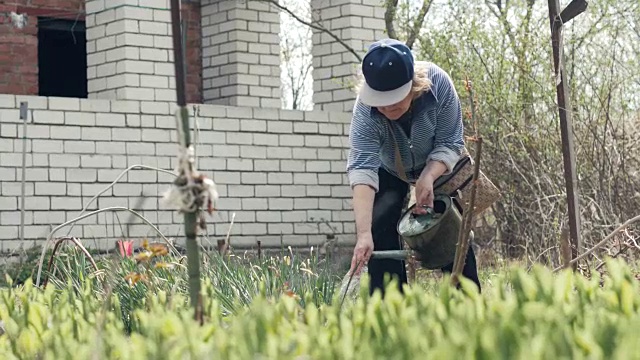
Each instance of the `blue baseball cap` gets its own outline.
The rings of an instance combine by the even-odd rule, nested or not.
[[[362,70],[365,81],[359,93],[360,102],[373,107],[388,106],[396,103],[404,99],[411,91],[414,74],[414,59],[410,49],[403,43],[394,39],[382,39],[370,45],[362,61]]]

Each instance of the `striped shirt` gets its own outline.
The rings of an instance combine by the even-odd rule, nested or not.
[[[435,64],[428,62],[417,62],[416,65],[420,64],[427,65],[427,72],[432,84],[430,90],[415,99],[411,108],[404,116],[409,118],[411,129],[409,138],[398,123],[403,120],[390,121],[376,109],[363,104],[357,99],[354,106],[349,138],[350,147],[347,164],[347,173],[351,187],[360,184],[368,184],[378,192],[378,169],[382,168],[398,177],[395,164],[395,151],[393,133],[398,144],[406,176],[410,182],[415,183],[428,162],[432,160],[440,161],[446,165],[446,174],[450,173],[461,156],[464,146],[462,113],[460,101],[451,79],[447,73]]]

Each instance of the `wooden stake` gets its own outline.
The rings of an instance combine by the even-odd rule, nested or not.
[[[580,230],[580,220],[579,199],[576,170],[576,165],[573,134],[572,113],[566,110],[571,108],[569,89],[566,83],[566,76],[564,66],[563,41],[562,33],[563,25],[585,10],[587,6],[586,0],[573,0],[561,14],[559,0],[548,0],[549,14],[555,73],[555,79],[561,131],[565,184],[567,195],[570,234],[572,254],[572,258],[576,258],[581,247]],[[574,271],[578,263],[573,263]]]
[[[172,30],[174,61],[177,101],[181,122],[183,142],[185,148],[184,151],[191,146],[190,128],[188,111],[186,107],[185,80],[186,79],[185,72],[181,19],[180,8],[180,0],[171,0],[171,8]],[[197,215],[200,209],[196,208],[193,212],[184,212],[186,243],[188,275],[190,299],[190,303],[194,310],[194,318],[202,323],[201,299],[200,288],[200,263],[199,250],[197,242],[197,230],[198,226]],[[192,168],[187,171],[192,172]]]

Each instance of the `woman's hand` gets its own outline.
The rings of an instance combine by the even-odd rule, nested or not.
[[[433,192],[433,185],[434,181],[432,177],[429,173],[423,173],[420,177],[416,183],[415,191],[416,197],[416,205],[413,210],[413,214],[426,214],[427,211],[426,208],[433,208],[434,193]]]
[[[361,271],[363,266],[368,262],[371,255],[374,249],[374,245],[371,232],[367,232],[358,235],[357,242],[355,246],[351,264],[350,274],[359,274]]]
[[[426,208],[433,208],[434,195],[433,186],[435,180],[445,173],[447,169],[445,164],[442,162],[433,160],[428,162],[416,183],[416,187],[415,191],[416,195],[416,205],[413,211],[414,214],[426,214]]]

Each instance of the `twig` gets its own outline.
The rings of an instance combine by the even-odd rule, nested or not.
[[[105,192],[114,186],[125,174],[134,169],[145,169],[154,170],[158,172],[166,173],[174,176],[175,177],[177,176],[174,172],[154,167],[144,165],[140,165],[136,164],[129,167],[123,171],[121,173],[112,183],[107,186],[101,191],[89,200],[85,205],[78,216],[82,216],[84,213],[93,202],[96,199]],[[68,231],[67,236],[69,236],[74,225],[72,225]]]
[[[57,250],[60,245],[63,241],[70,241],[80,248],[84,255],[88,258],[96,272],[100,271],[99,270],[93,258],[83,245],[78,240],[78,239],[74,237],[70,237],[66,236],[66,237],[59,238],[56,242],[53,250],[48,264],[47,273],[51,273],[51,267]],[[48,275],[47,277],[43,282],[43,288],[46,288],[49,279]]]
[[[362,60],[361,56],[350,46],[344,41],[322,25],[316,25],[312,23],[306,21],[302,19],[285,6],[281,5],[277,0],[261,0],[259,1],[267,2],[275,6],[289,14],[292,17],[299,22],[316,30],[321,31],[327,34],[344,47],[357,58],[360,63]]]
[[[640,220],[640,215],[635,217],[628,220],[617,228],[605,238],[590,249],[584,253],[574,259],[570,263],[571,265],[576,263],[580,260],[586,257],[598,249],[610,240],[614,236],[620,231],[627,227],[633,223]],[[561,270],[564,266],[560,266],[556,268],[555,267],[554,272]]]
[[[355,270],[351,272],[349,279],[346,285],[344,294],[341,301],[339,309],[341,310],[345,300],[350,285],[352,280],[355,275],[356,271]],[[355,269],[358,269],[362,261],[362,259],[358,261],[355,267]]]
[[[571,263],[571,243],[568,236],[570,236],[568,227],[564,227],[561,233],[560,244],[562,259],[562,263],[564,268],[568,268]]]
[[[235,211],[232,215],[232,217],[230,225],[225,239],[226,247],[229,248],[230,246],[230,233],[233,226],[236,214]]]
[[[146,224],[153,228],[154,231],[159,234],[171,249],[177,254],[180,254],[173,245],[158,228],[140,214],[126,207],[107,207],[109,208],[100,209],[78,217],[55,227],[48,235],[42,250],[41,256],[39,261],[38,270],[36,281],[36,286],[39,286],[43,262],[44,262],[44,257],[48,246],[51,241],[53,234],[63,227],[74,223],[91,216],[107,211],[126,211],[131,213],[142,220]]]
[[[457,286],[459,283],[459,276],[461,275],[470,241],[469,236],[472,236],[471,225],[474,211],[477,185],[479,175],[480,163],[482,148],[482,138],[478,134],[478,130],[476,124],[473,94],[471,81],[466,79],[466,88],[469,93],[472,121],[475,134],[473,140],[476,144],[476,149],[473,178],[472,179],[471,190],[469,202],[463,215],[462,226],[459,233],[451,279],[452,285]]]

